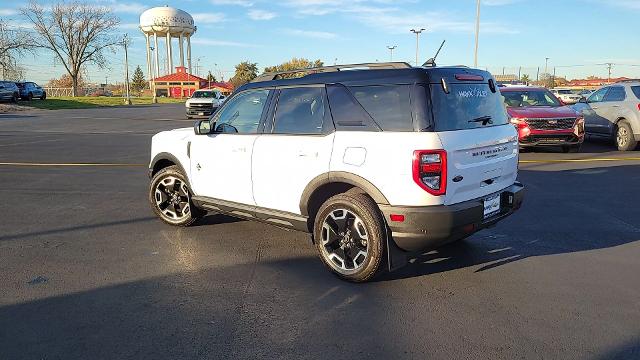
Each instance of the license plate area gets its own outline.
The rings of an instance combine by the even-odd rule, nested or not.
[[[492,196],[488,197],[483,200],[484,210],[483,214],[485,219],[489,218],[499,213],[501,208],[501,198],[500,193]]]
[[[204,112],[199,112],[198,115],[200,116],[204,116]]]

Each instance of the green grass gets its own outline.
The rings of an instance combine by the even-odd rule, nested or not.
[[[56,110],[59,109],[81,109],[101,107],[121,106],[125,105],[123,98],[119,97],[56,97],[43,100],[21,101],[18,105],[42,109]],[[132,97],[131,100],[133,105],[147,105],[152,104],[152,97]],[[158,98],[158,104],[180,103],[184,103],[187,99],[165,98]]]

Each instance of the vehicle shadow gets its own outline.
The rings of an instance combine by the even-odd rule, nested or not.
[[[191,227],[205,226],[225,224],[246,221],[246,220],[229,216],[224,214],[214,213],[209,213],[209,214],[193,223]]]
[[[520,179],[527,187],[523,207],[515,214],[492,228],[483,230],[467,239],[410,257],[410,264],[404,268],[381,277],[378,281],[392,280],[438,273],[472,267],[478,272],[485,271],[517,261],[533,257],[609,248],[640,241],[640,208],[630,205],[628,189],[607,187],[604,192],[601,184],[616,184],[620,178],[627,178],[630,184],[640,182],[639,166],[622,166],[556,171],[550,176],[547,171],[520,170]]]

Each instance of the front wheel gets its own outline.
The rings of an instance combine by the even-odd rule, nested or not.
[[[17,103],[19,98],[20,97],[16,94],[14,94],[11,99],[12,104],[13,103]]]
[[[314,233],[315,245],[320,258],[327,267],[339,277],[345,280],[355,282],[364,282],[373,278],[380,269],[385,250],[385,240],[386,228],[381,214],[374,201],[364,194],[353,193],[355,194],[339,194],[328,199],[320,208],[314,221]]]
[[[33,99],[33,94],[31,93],[29,93],[27,97],[28,102],[29,101],[32,101]]]
[[[46,96],[46,92],[43,92],[41,97],[39,98],[42,100],[46,100],[47,94]]]
[[[629,151],[635,149],[638,143],[635,139],[630,124],[623,120],[617,124],[616,128],[615,139],[617,147],[619,151]]]
[[[195,207],[191,199],[191,193],[185,176],[175,164],[161,170],[153,176],[149,190],[149,200],[155,214],[163,221],[171,225],[178,226],[188,226],[204,215],[205,212]]]

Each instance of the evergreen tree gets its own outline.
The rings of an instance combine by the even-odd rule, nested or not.
[[[133,75],[131,84],[131,88],[133,92],[140,92],[146,88],[147,86],[147,80],[146,80],[143,72],[140,66],[138,65],[135,70]]]

